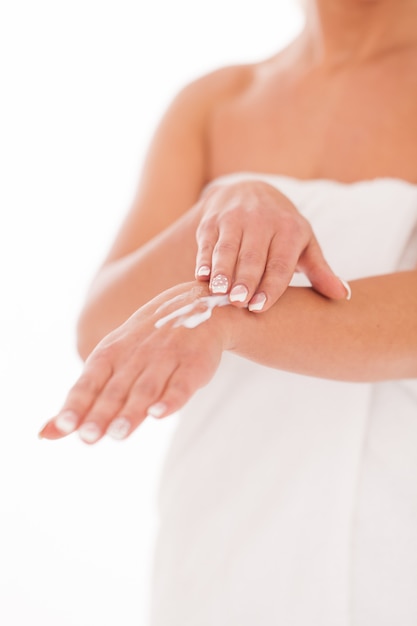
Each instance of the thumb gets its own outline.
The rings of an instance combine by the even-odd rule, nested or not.
[[[309,279],[314,289],[322,295],[332,299],[344,299],[349,300],[351,296],[351,290],[349,284],[334,273],[328,264],[324,257],[321,249],[314,235],[300,257],[297,266],[298,270],[302,271]]]

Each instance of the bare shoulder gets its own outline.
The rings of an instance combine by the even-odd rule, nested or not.
[[[191,112],[194,119],[202,115],[204,117],[212,112],[216,105],[241,96],[244,92],[250,88],[254,81],[258,70],[258,64],[244,64],[223,67],[201,76],[197,78],[182,88],[173,100],[172,106],[180,108],[187,112]]]
[[[170,225],[195,204],[209,178],[207,132],[212,114],[220,102],[233,99],[251,83],[253,74],[252,66],[247,65],[220,68],[196,79],[180,89],[171,102],[156,128],[148,149],[141,173],[136,196],[106,259],[105,264],[134,251]]]
[[[190,167],[190,162],[200,161],[200,176],[199,181],[200,187],[206,182],[207,146],[206,142],[212,118],[225,103],[233,105],[242,95],[248,91],[254,82],[257,71],[258,65],[241,65],[222,67],[197,78],[181,88],[174,97],[156,129],[155,135],[150,147],[148,162],[153,164],[153,153],[168,155],[171,148],[175,151],[178,159],[180,148],[182,157],[188,161],[187,167]]]

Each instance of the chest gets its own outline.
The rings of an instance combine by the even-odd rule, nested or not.
[[[210,134],[213,176],[236,170],[249,170],[280,173],[303,178],[333,178],[349,182],[357,179],[390,176],[417,181],[417,71],[396,71],[381,68],[377,71],[359,71],[345,75],[325,76],[313,74],[303,79],[293,78],[286,72],[260,80],[239,97],[220,107],[213,118]]]

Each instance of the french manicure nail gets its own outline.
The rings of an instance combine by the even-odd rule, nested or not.
[[[114,439],[120,440],[125,438],[131,429],[131,424],[129,420],[122,416],[113,420],[107,428],[106,433],[108,435]]]
[[[348,282],[339,277],[339,279],[342,284],[346,290],[346,300],[350,301],[352,295],[351,288]]]
[[[73,411],[69,410],[64,410],[55,418],[54,423],[56,427],[61,433],[65,434],[69,434],[75,430],[79,420],[78,416]]]
[[[211,290],[213,294],[223,294],[227,293],[228,289],[229,286],[227,277],[223,275],[219,274],[214,278],[213,279],[211,283]]]
[[[84,442],[89,443],[93,443],[99,439],[101,435],[101,430],[98,425],[93,422],[86,422],[79,428],[78,432],[80,437]]]
[[[205,266],[203,265],[198,269],[197,274],[198,277],[206,277],[210,275],[210,272],[211,270],[209,266]]]
[[[161,417],[166,411],[167,407],[164,403],[160,402],[150,406],[147,411],[147,415],[152,417],[157,418]]]
[[[263,308],[266,302],[266,295],[263,293],[259,293],[254,296],[248,306],[249,311],[261,311]]]
[[[244,302],[246,299],[248,295],[248,289],[243,285],[237,285],[231,290],[229,298],[231,302]]]

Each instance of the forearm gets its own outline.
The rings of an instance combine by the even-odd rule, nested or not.
[[[350,381],[373,381],[417,377],[417,271],[412,271],[351,281],[352,299],[348,301],[334,301],[324,298],[309,288],[289,288],[271,310],[260,314],[250,313],[246,310],[226,307],[215,313],[225,325],[228,349],[246,358],[274,368],[325,378]]]
[[[192,280],[194,276],[196,249],[195,232],[200,219],[199,206],[192,209],[161,233],[137,250],[102,267],[92,284],[78,322],[77,332],[79,353],[84,359],[103,337],[126,320],[129,316],[141,306],[163,291],[179,283]]]

